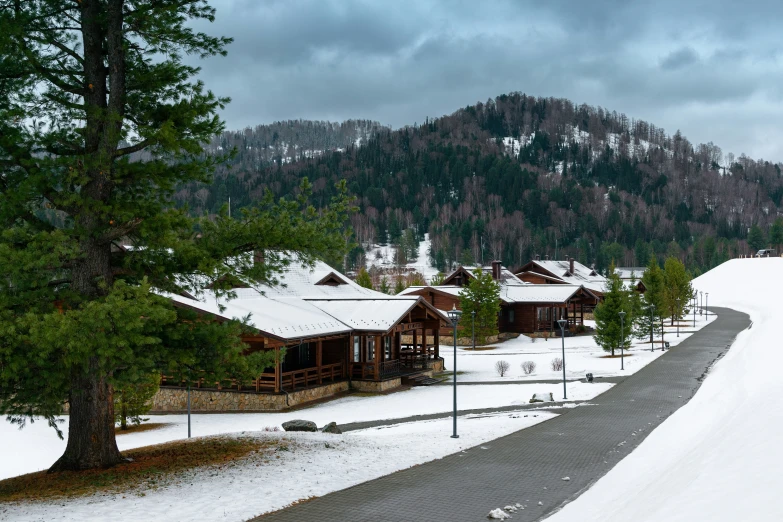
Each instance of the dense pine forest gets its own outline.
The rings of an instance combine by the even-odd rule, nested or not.
[[[563,258],[569,256],[602,269],[611,264],[645,266],[651,255],[679,257],[697,274],[730,258],[783,242],[783,220],[778,218],[783,192],[782,165],[724,153],[714,144],[694,145],[678,132],[670,134],[652,124],[603,109],[552,98],[537,98],[514,92],[457,111],[453,114],[394,131],[365,119],[335,123],[294,121],[224,133],[209,146],[210,152],[237,150],[229,166],[219,171],[212,186],[188,185],[177,193],[177,204],[188,204],[194,212],[216,212],[231,196],[233,213],[268,190],[279,196],[293,193],[304,176],[313,183],[315,204],[325,204],[334,193],[334,182],[345,178],[361,209],[350,219],[357,245],[347,261],[349,269],[363,262],[363,245],[407,242],[430,233],[432,263],[443,271],[455,263],[487,262],[496,258],[513,267],[537,255]]]

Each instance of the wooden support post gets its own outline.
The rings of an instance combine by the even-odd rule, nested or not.
[[[380,336],[375,336],[374,363],[374,380],[379,382],[380,378],[380,363],[382,352],[381,339],[383,338]]]
[[[434,343],[434,355],[436,359],[439,358],[439,328],[435,329],[433,329]]]
[[[322,341],[318,340],[316,343],[316,355],[317,377],[317,381],[319,385],[322,384]]]
[[[281,373],[280,348],[275,346],[275,355],[274,384],[274,389],[275,393],[279,393],[281,390]]]

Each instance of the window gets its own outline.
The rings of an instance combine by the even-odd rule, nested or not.
[[[508,311],[508,321],[509,323],[513,323],[515,318],[515,312],[513,308],[509,308]]]
[[[373,337],[368,337],[367,342],[367,349],[368,355],[367,360],[370,361],[374,361],[375,359],[375,338]]]
[[[353,341],[353,362],[360,362],[361,340],[361,336],[354,336]]]
[[[391,360],[392,356],[392,341],[391,337],[387,336],[385,337],[384,338],[384,359],[387,360]]]

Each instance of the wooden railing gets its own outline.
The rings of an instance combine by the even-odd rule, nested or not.
[[[332,382],[343,377],[344,373],[343,362],[320,366],[320,368],[314,367],[281,373],[281,387],[286,391],[291,391],[300,388],[323,383],[324,381],[328,381]],[[275,373],[264,373],[252,382],[253,385],[257,391],[274,391],[275,387]]]
[[[326,365],[287,372],[281,374],[281,384],[283,389],[287,391],[323,383],[325,381],[332,382],[345,376],[343,362]],[[275,392],[275,372],[263,373],[256,379],[245,385],[238,381],[234,380],[212,383],[207,383],[203,378],[193,383],[194,388],[250,390],[269,392]],[[163,376],[161,380],[161,386],[167,385],[182,386],[182,383],[173,383],[171,378]]]
[[[355,362],[350,364],[351,370],[350,374],[352,379],[357,379],[361,380],[368,379],[374,379],[375,375],[375,367],[374,362]]]

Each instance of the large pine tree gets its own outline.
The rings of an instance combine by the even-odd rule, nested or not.
[[[224,54],[230,40],[193,31],[194,22],[213,20],[215,12],[205,0],[0,0],[0,274],[0,412],[21,425],[34,416],[45,417],[54,428],[66,402],[70,410],[67,447],[51,471],[108,467],[123,461],[115,440],[113,390],[139,384],[153,371],[180,379],[249,379],[272,362],[260,352],[245,358],[239,336],[242,325],[233,322],[220,324],[174,308],[160,291],[198,293],[210,283],[219,294],[229,291],[230,284],[276,283],[275,275],[290,259],[283,250],[297,251],[302,262],[312,262],[315,255],[333,255],[345,249],[344,223],[349,206],[343,187],[330,207],[319,212],[307,204],[307,182],[294,201],[263,199],[236,221],[225,215],[195,220],[171,205],[175,187],[186,182],[209,182],[217,158],[205,156],[201,146],[224,129],[216,113],[229,100],[215,96],[195,79],[198,69],[183,62],[183,55],[202,57]],[[254,263],[253,251],[264,251],[263,263]]]
[[[500,297],[500,285],[493,278],[491,272],[477,268],[469,282],[462,290],[460,294],[460,307],[463,313],[461,324],[464,329],[472,326],[472,314],[475,310],[475,334],[479,343],[484,344],[489,336],[498,335],[498,316],[501,310]]]
[[[596,332],[594,337],[598,345],[605,351],[611,351],[611,355],[615,356],[615,350],[623,344],[626,348],[630,346],[631,328],[634,318],[634,308],[630,300],[629,292],[625,289],[622,281],[615,270],[614,263],[611,263],[604,299],[594,310],[594,316],[596,324]],[[625,318],[621,321],[619,312],[625,312]]]
[[[668,310],[666,304],[666,299],[664,273],[658,264],[657,260],[653,254],[641,279],[645,287],[645,292],[641,300],[641,309],[635,323],[635,333],[638,339],[643,339],[649,335],[649,340],[652,345],[654,335],[661,332],[661,318],[668,317]]]

